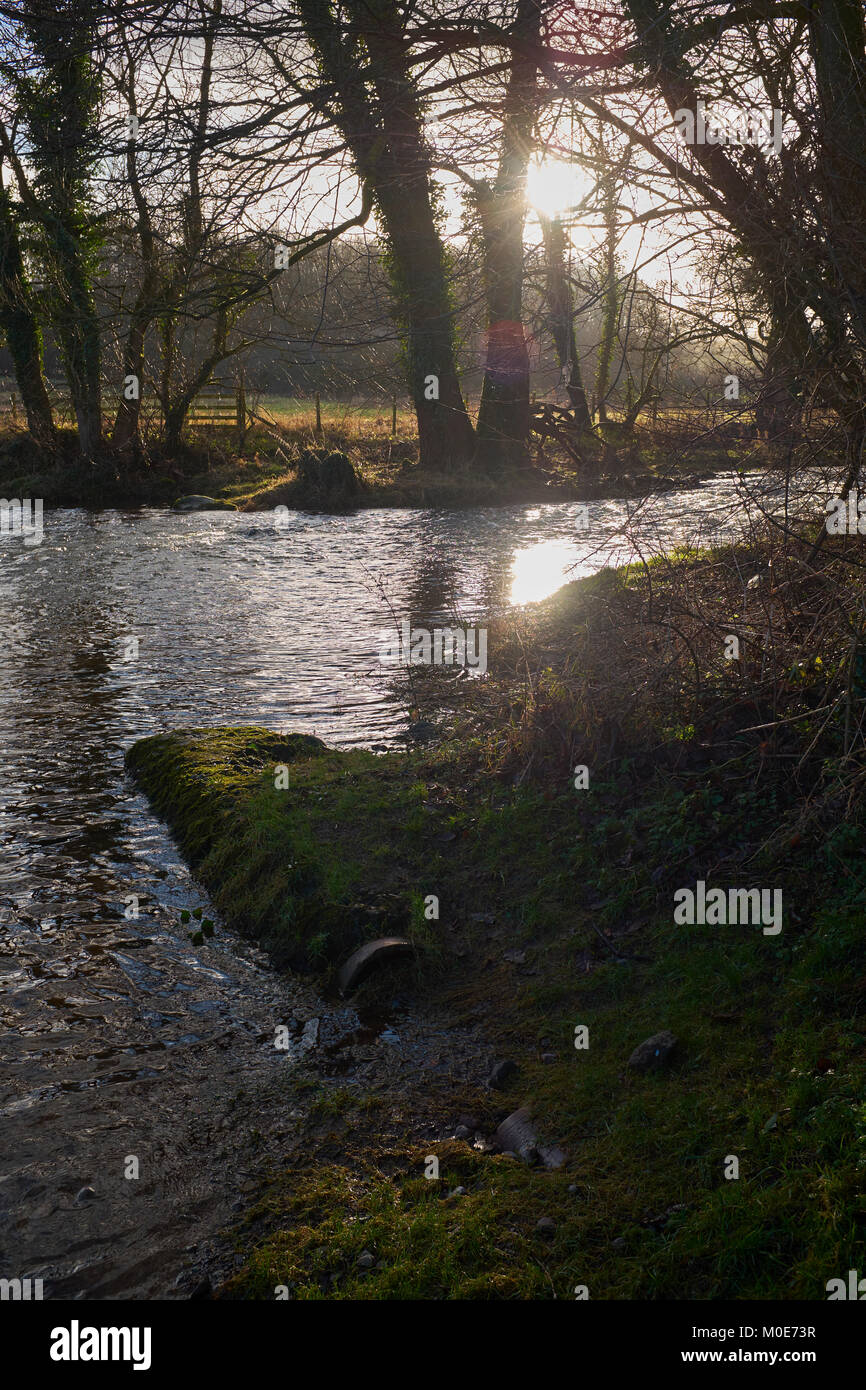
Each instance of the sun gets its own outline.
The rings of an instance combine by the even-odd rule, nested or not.
[[[529,203],[535,211],[548,218],[554,218],[578,204],[588,191],[587,178],[577,165],[558,160],[534,160],[529,167],[527,182],[527,195]]]

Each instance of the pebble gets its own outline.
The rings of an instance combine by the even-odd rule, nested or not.
[[[459,1140],[469,1140],[472,1136],[472,1131],[466,1126],[462,1124],[458,1124],[455,1129],[454,1133],[454,1137]]]
[[[84,1187],[77,1193],[76,1202],[83,1203],[95,1200],[97,1196],[96,1191],[91,1187]]]
[[[365,1271],[374,1267],[376,1263],[376,1258],[370,1251],[364,1250],[358,1257],[356,1263],[359,1270]]]
[[[546,1239],[552,1239],[556,1232],[556,1224],[552,1218],[546,1216],[539,1219],[535,1227],[535,1234]]]

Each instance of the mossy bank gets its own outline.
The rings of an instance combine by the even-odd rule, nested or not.
[[[228,920],[266,944],[278,961],[327,972],[356,942],[396,926],[419,948],[406,985],[416,1007],[439,1012],[443,1033],[473,1021],[493,1054],[517,1064],[504,1089],[487,1088],[481,1058],[475,1085],[437,1086],[422,1066],[383,1092],[307,1072],[301,1081],[316,1122],[235,1233],[244,1265],[219,1296],[273,1299],[283,1289],[293,1298],[572,1298],[582,1285],[592,1299],[825,1299],[827,1281],[866,1266],[866,969],[863,946],[866,867],[861,820],[817,821],[795,833],[801,798],[791,778],[758,776],[765,754],[747,733],[732,760],[730,741],[674,769],[615,754],[583,790],[566,775],[524,779],[491,775],[482,739],[465,732],[430,753],[334,753],[312,739],[251,728],[192,731],[147,739],[130,750],[129,765]],[[673,893],[697,881],[782,889],[784,929],[770,936],[754,925],[688,926],[674,922]],[[565,1168],[549,1172],[452,1137],[463,1114],[486,1136],[520,1104],[530,1107],[540,1134],[569,1155]],[[634,1047],[664,1028],[679,1039],[668,1065],[645,1075],[626,1066]],[[579,585],[544,609],[549,624],[570,616],[591,627]],[[423,904],[430,893],[439,897],[439,921],[426,921]],[[430,1154],[439,1157],[439,1180],[425,1178]],[[576,1027],[587,1027],[589,1047],[575,1047]],[[288,770],[288,786],[275,787],[277,765]]]

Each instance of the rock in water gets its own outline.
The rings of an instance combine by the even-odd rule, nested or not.
[[[338,451],[327,453],[307,449],[302,452],[298,461],[298,479],[312,500],[323,504],[344,505],[354,501],[362,489],[362,482],[347,455]]]
[[[202,495],[189,495],[180,498],[173,504],[172,510],[176,512],[185,512],[238,510],[234,503]]]
[[[646,1072],[656,1070],[664,1065],[677,1045],[677,1038],[669,1031],[665,1030],[654,1035],[647,1039],[634,1050],[628,1061],[628,1067],[639,1072]]]

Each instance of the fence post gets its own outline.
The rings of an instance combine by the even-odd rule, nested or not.
[[[238,380],[236,396],[237,454],[242,452],[244,444],[246,431],[246,407],[244,373],[241,369]]]
[[[397,432],[397,404],[396,395],[392,397],[392,418],[391,433],[392,437],[395,437]]]
[[[315,436],[320,443],[323,439],[323,433],[321,417],[321,410],[320,393],[316,390],[315,397],[315,407],[316,413]]]

